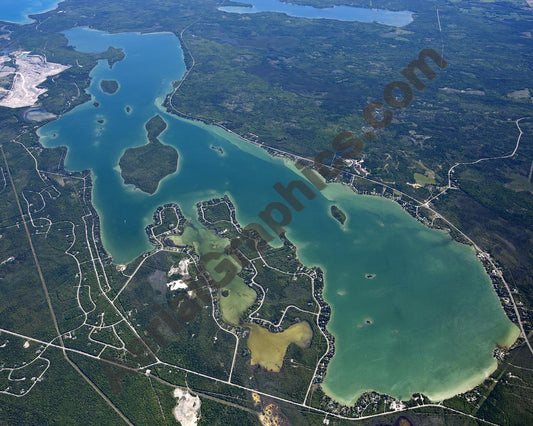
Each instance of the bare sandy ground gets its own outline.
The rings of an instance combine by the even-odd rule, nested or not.
[[[15,108],[25,107],[34,105],[37,101],[39,96],[45,93],[46,89],[37,87],[49,77],[57,75],[70,67],[59,64],[47,62],[43,56],[37,55],[29,55],[29,52],[16,51],[7,56],[0,56],[0,77],[15,73],[15,75],[11,89],[9,90],[0,89],[0,106]],[[15,68],[3,65],[13,59],[15,62]]]
[[[168,273],[169,277],[177,273],[181,275],[183,279],[180,279],[167,283],[167,287],[169,287],[170,291],[173,291],[181,289],[187,289],[188,287],[186,280],[190,277],[188,271],[188,266],[191,261],[188,259],[182,259],[179,263],[178,267],[172,266]]]
[[[173,393],[173,396],[178,400],[177,405],[173,410],[173,414],[176,420],[183,426],[196,426],[198,423],[200,415],[201,401],[198,396],[194,396],[184,389],[176,388]]]

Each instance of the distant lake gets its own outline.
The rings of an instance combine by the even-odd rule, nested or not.
[[[413,21],[413,12],[407,11],[391,11],[383,9],[378,9],[362,8],[347,6],[336,6],[325,8],[316,8],[311,6],[299,5],[281,2],[280,0],[244,0],[239,3],[248,3],[252,7],[240,6],[227,6],[219,7],[218,10],[225,12],[242,14],[266,12],[276,12],[283,13],[289,16],[294,17],[312,19],[328,19],[344,21],[363,22],[375,22],[386,25],[400,27],[407,25]]]
[[[516,339],[519,330],[506,317],[489,279],[473,250],[452,240],[447,234],[427,228],[408,214],[396,203],[385,198],[357,195],[341,184],[332,184],[320,193],[312,200],[299,196],[306,208],[293,212],[293,220],[287,228],[287,235],[296,245],[300,259],[306,266],[320,266],[325,272],[325,298],[332,308],[332,318],[327,327],[335,337],[336,352],[329,366],[323,387],[328,394],[348,403],[369,389],[408,400],[413,392],[421,392],[436,401],[473,388],[497,368],[492,354],[496,344],[508,345]],[[172,91],[172,82],[183,75],[185,67],[178,38],[172,34],[110,34],[84,29],[66,31],[67,38],[79,51],[103,52],[109,46],[125,49],[126,57],[111,69],[104,60],[91,73],[92,81],[88,91],[94,98],[40,129],[41,143],[48,147],[67,146],[66,169],[79,171],[91,169],[93,178],[93,202],[100,215],[103,244],[118,264],[128,262],[152,248],[144,230],[157,206],[171,202],[178,203],[186,216],[198,229],[196,202],[228,194],[236,207],[238,220],[243,226],[259,220],[258,213],[270,203],[285,201],[272,187],[277,181],[286,186],[295,179],[305,180],[288,161],[270,156],[263,150],[215,127],[189,121],[166,113],[160,107],[165,95]],[[157,192],[151,196],[124,184],[117,165],[125,148],[146,144],[144,124],[159,113],[169,126],[159,139],[179,150],[179,171],[163,180]],[[113,96],[105,95],[98,86],[103,79],[117,80],[122,88]],[[339,206],[349,217],[343,227],[330,214],[331,204]],[[221,147],[225,154],[221,156],[212,146]]]
[[[8,21],[10,22],[24,24],[32,22],[32,20],[27,15],[43,13],[43,12],[55,9],[62,0],[0,0],[0,21]]]

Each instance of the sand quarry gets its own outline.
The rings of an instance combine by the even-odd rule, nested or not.
[[[56,75],[69,68],[69,66],[47,62],[45,57],[38,55],[29,55],[30,52],[16,51],[8,55],[0,56],[0,79],[8,79],[13,76],[11,87],[8,89],[0,87],[0,106],[12,108],[18,108],[32,106],[38,101],[39,96],[46,92],[45,88],[37,87],[44,82],[48,77]]]
[[[197,426],[200,416],[201,401],[199,397],[191,395],[186,389],[176,388],[173,393],[173,395],[177,400],[177,405],[173,410],[173,414],[176,420],[183,426]]]

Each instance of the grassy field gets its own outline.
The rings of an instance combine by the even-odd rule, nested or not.
[[[428,173],[424,174],[418,173],[414,173],[414,178],[417,184],[423,185],[432,184],[436,184],[434,177],[428,176]]]

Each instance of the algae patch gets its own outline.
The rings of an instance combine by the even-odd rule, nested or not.
[[[313,336],[313,332],[310,326],[306,321],[302,321],[293,325],[286,330],[280,333],[272,333],[267,329],[255,324],[250,324],[250,333],[247,343],[251,353],[251,364],[260,366],[272,372],[279,372],[282,366],[283,362],[288,346],[293,343],[304,349],[309,347]]]

